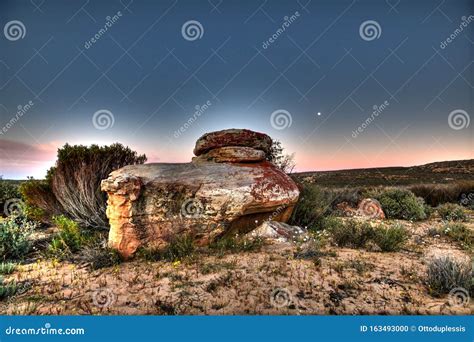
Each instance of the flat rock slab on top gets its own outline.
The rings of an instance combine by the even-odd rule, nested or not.
[[[193,162],[208,161],[213,161],[219,163],[227,162],[230,163],[248,163],[262,161],[265,159],[265,152],[263,151],[248,147],[232,146],[227,146],[229,147],[224,147],[213,149],[205,153],[193,158]]]
[[[222,147],[237,146],[248,147],[264,151],[265,153],[269,153],[272,145],[272,139],[266,134],[244,129],[229,129],[218,131],[205,134],[197,140],[194,150],[194,154],[198,156],[211,150]]]

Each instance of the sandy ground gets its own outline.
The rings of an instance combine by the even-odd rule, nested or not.
[[[474,314],[473,300],[463,305],[453,305],[447,296],[436,298],[431,296],[425,283],[426,261],[433,254],[451,254],[469,260],[470,256],[445,237],[430,237],[427,230],[441,223],[431,221],[414,224],[405,222],[411,233],[410,240],[402,251],[395,253],[372,252],[360,249],[339,248],[329,245],[323,249],[326,253],[318,261],[294,259],[295,246],[286,244],[266,244],[257,252],[227,254],[223,256],[203,255],[190,260],[178,262],[149,262],[142,260],[127,262],[112,267],[91,271],[85,266],[41,260],[20,267],[5,280],[15,280],[24,287],[26,291],[0,303],[0,313],[32,315],[99,314],[116,315],[143,314],[164,315],[168,314],[243,315],[266,314],[316,315],[337,314]]]

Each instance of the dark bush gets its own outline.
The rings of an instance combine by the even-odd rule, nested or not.
[[[325,189],[313,184],[299,184],[300,190],[300,196],[291,216],[289,223],[293,225],[297,225],[301,227],[305,227],[311,230],[318,230],[323,218],[331,214],[332,210],[332,205],[336,195],[331,189]]]
[[[48,199],[44,201],[50,204],[49,197],[49,187],[59,203],[63,213],[85,227],[100,228],[108,228],[108,222],[105,214],[106,204],[106,195],[100,189],[100,181],[108,177],[110,172],[127,165],[145,163],[146,155],[140,155],[128,148],[120,144],[115,144],[108,146],[93,145],[89,146],[77,145],[72,146],[67,144],[58,150],[58,159],[55,166],[49,170],[47,178],[48,183],[44,185],[45,195]],[[35,191],[43,190],[42,186],[37,186]]]
[[[52,191],[49,179],[41,180],[30,178],[19,186],[22,197],[26,204],[25,213],[29,218],[38,221],[51,223],[52,216],[63,214],[63,208],[56,198]]]
[[[422,198],[418,198],[409,190],[394,188],[396,189],[388,189],[383,191],[375,197],[380,203],[387,218],[396,219],[412,220],[413,221],[426,219],[427,216],[425,212],[424,202]]]
[[[415,195],[424,199],[426,203],[434,207],[446,203],[461,203],[464,205],[472,205],[474,201],[474,181],[465,181],[452,184],[428,184],[414,185],[409,188]]]
[[[19,199],[20,197],[20,193],[16,184],[11,181],[4,180],[1,175],[0,177],[0,215],[5,214],[5,216],[7,215],[4,211],[5,203],[9,200],[15,199]]]

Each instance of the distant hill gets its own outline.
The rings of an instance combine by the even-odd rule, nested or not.
[[[418,166],[404,167],[389,167],[324,171],[305,172],[292,174],[292,176],[302,181],[307,182],[316,183],[325,186],[342,186],[391,185],[403,185],[436,183],[437,184],[447,184],[460,181],[474,181],[474,158],[468,160],[446,161],[436,162]]]

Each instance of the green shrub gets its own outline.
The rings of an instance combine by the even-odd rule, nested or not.
[[[214,252],[221,256],[227,253],[231,253],[248,252],[259,250],[263,244],[263,240],[259,238],[255,238],[249,239],[241,237],[235,236],[227,236],[229,237],[224,237],[213,242],[209,245],[209,249]]]
[[[27,221],[24,217],[20,217],[15,215],[12,215],[0,222],[0,260],[19,259],[23,258],[31,249],[31,242],[29,237],[36,225],[34,223]]]
[[[17,264],[16,263],[8,262],[4,262],[0,263],[0,275],[5,275],[13,273],[16,269],[17,268]]]
[[[438,214],[440,215],[443,220],[452,221],[463,221],[467,220],[467,216],[465,212],[463,207],[459,205],[451,203],[445,203],[447,204],[440,205],[437,209]]]
[[[413,221],[426,219],[426,215],[424,207],[424,203],[422,199],[415,196],[410,190],[398,189],[387,189],[375,197],[380,203],[387,218],[396,219],[412,220]]]
[[[347,247],[360,248],[365,247],[368,242],[373,238],[374,234],[374,230],[371,225],[367,222],[362,222],[354,220],[348,220],[340,224],[336,224],[332,226],[329,232],[333,240],[338,246],[343,247]]]
[[[19,188],[23,199],[26,203],[25,214],[30,218],[37,221],[50,223],[53,216],[62,215],[63,210],[61,205],[56,198],[52,190],[49,179],[43,180],[38,180],[30,178],[21,184]]]
[[[474,247],[474,231],[468,228],[464,224],[458,223],[446,223],[442,228],[442,233],[458,243],[466,250],[472,250]]]
[[[373,240],[376,245],[384,252],[389,252],[398,251],[408,238],[408,233],[406,229],[401,223],[396,223],[390,226],[378,225],[374,230]]]
[[[324,217],[332,213],[332,204],[336,196],[335,196],[334,192],[328,189],[324,189],[314,184],[302,184],[300,187],[300,196],[288,224],[304,227],[310,230],[318,230],[318,227]]]
[[[469,290],[471,286],[472,268],[468,263],[460,261],[451,256],[437,256],[428,261],[427,278],[427,282],[431,292],[435,295],[440,295],[448,293],[454,288],[459,287]]]
[[[83,245],[86,241],[80,229],[78,223],[64,216],[57,216],[53,218],[53,222],[57,227],[59,231],[53,238],[51,242],[49,247],[49,251],[52,255],[60,257],[69,255],[78,251]]]
[[[3,180],[2,176],[0,176],[0,213],[6,214],[4,212],[3,213],[5,204],[8,200],[14,199],[18,199],[20,198],[20,194],[18,190],[18,186],[14,183],[11,181]]]
[[[19,287],[16,282],[5,282],[3,278],[3,277],[0,276],[0,300],[1,300],[5,299],[14,295],[19,291]]]

